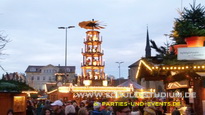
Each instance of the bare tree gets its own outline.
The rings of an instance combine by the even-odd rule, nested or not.
[[[7,44],[7,43],[11,40],[7,39],[7,36],[3,36],[2,32],[1,34],[0,32],[0,59],[2,59],[2,56],[5,55],[3,52],[4,49]],[[0,67],[4,72],[5,70],[4,69],[1,65],[0,63]]]

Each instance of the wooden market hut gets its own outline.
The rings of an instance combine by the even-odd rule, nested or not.
[[[0,115],[6,115],[8,110],[11,109],[13,110],[15,115],[26,115],[26,101],[28,96],[30,96],[27,94],[33,93],[37,93],[34,89],[25,84],[25,83],[17,81],[11,80],[0,80],[0,111]]]
[[[166,92],[173,92],[177,91],[182,92],[195,92],[195,99],[194,97],[184,98],[185,103],[193,105],[194,110],[197,115],[202,115],[203,113],[203,108],[205,108],[205,61],[178,61],[177,64],[172,64],[174,65],[169,64],[165,65],[166,64],[155,63],[155,61],[154,60],[142,58],[140,61],[138,70],[136,76],[137,79],[140,79],[145,78],[146,81],[163,81]],[[166,100],[169,101],[171,100]]]

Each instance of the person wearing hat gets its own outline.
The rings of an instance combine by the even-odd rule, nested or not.
[[[52,110],[53,110],[55,115],[65,115],[65,113],[63,109],[62,108],[63,104],[62,101],[58,100],[54,101],[56,102],[51,103]]]
[[[94,109],[91,114],[92,115],[103,115],[102,111],[100,111],[101,103],[99,102],[94,102],[93,105],[93,109]]]

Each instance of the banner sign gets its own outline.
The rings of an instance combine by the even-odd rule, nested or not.
[[[178,48],[178,52],[177,59],[180,60],[205,60],[205,47],[191,47],[189,48]]]

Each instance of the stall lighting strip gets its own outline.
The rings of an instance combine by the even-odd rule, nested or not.
[[[136,78],[138,78],[141,67],[141,64],[145,65],[145,67],[151,71],[153,70],[151,67],[142,60],[140,60],[139,65],[137,71]]]

